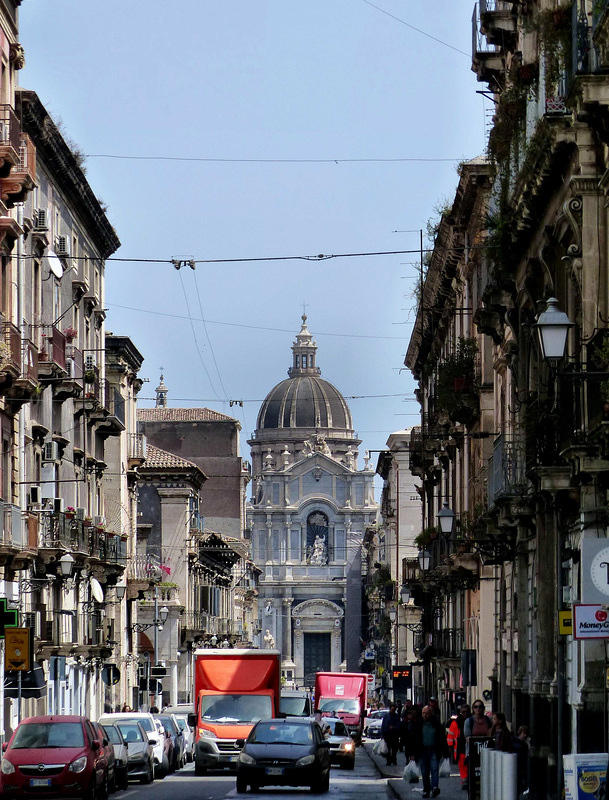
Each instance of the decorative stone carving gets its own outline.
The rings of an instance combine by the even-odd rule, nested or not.
[[[25,67],[25,52],[23,46],[19,43],[11,43],[9,51],[9,59],[13,66],[15,70],[19,70]]]
[[[309,564],[313,565],[324,566],[327,562],[327,550],[325,541],[321,536],[317,535],[316,537],[309,556]]]
[[[274,638],[269,629],[267,629],[264,638],[265,647],[268,649],[275,649],[275,642]]]

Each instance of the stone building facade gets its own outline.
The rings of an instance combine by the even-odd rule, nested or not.
[[[252,541],[252,559],[261,570],[259,598],[261,645],[273,641],[282,653],[282,673],[287,685],[312,685],[316,670],[361,671],[361,547],[364,528],[377,517],[373,488],[374,474],[366,457],[364,470],[357,470],[358,444],[346,400],[333,385],[321,378],[316,361],[316,347],[303,316],[303,325],[292,347],[293,359],[288,378],[273,388],[262,403],[251,445],[253,488],[247,519]]]

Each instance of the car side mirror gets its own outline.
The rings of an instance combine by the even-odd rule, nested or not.
[[[95,751],[99,750],[101,746],[101,744],[99,740],[96,739],[91,741],[91,749]]]
[[[320,743],[320,747],[328,749],[330,746],[330,744],[328,740],[324,740]]]
[[[2,745],[2,752],[5,752],[8,748],[8,742],[4,742]]]
[[[158,740],[156,739],[149,739],[149,743],[154,746],[155,746],[158,744]]]
[[[245,743],[245,739],[241,738],[242,739],[238,739],[235,741],[235,745],[238,749],[242,749],[244,747]]]
[[[106,738],[105,737],[102,741],[103,746],[106,747],[109,745],[109,740]]]
[[[197,720],[197,715],[193,712],[192,712],[188,714],[188,725],[193,728],[196,726]]]

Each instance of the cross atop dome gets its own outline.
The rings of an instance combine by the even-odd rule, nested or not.
[[[301,330],[296,336],[296,341],[292,344],[293,360],[293,365],[288,371],[289,377],[294,377],[304,375],[317,375],[321,374],[321,370],[316,366],[316,353],[317,347],[307,326],[307,315],[303,312]]]

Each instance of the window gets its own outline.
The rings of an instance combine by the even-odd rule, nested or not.
[[[302,366],[305,370],[307,367],[307,355],[302,355]]]

